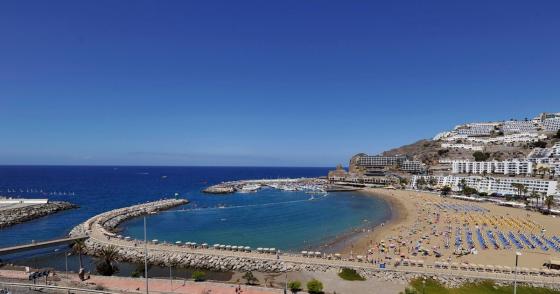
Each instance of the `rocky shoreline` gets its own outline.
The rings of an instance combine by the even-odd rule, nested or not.
[[[0,229],[23,223],[32,220],[48,215],[58,212],[70,209],[77,208],[78,206],[74,204],[67,202],[56,201],[43,204],[32,205],[18,208],[14,208],[10,209],[0,210]]]
[[[363,277],[407,283],[413,279],[424,276],[433,278],[450,287],[456,287],[463,283],[484,280],[486,276],[473,277],[455,273],[431,273],[422,268],[414,269],[380,269],[370,264],[361,262],[329,260],[322,258],[306,258],[292,254],[283,254],[279,255],[254,252],[242,252],[218,250],[202,246],[191,246],[152,242],[145,243],[139,240],[129,239],[115,234],[114,231],[120,223],[127,219],[167,209],[187,203],[187,200],[175,199],[157,201],[114,210],[93,217],[71,231],[71,235],[85,235],[89,236],[85,243],[85,254],[96,256],[105,248],[112,246],[117,252],[117,260],[124,262],[143,263],[145,254],[145,246],[148,247],[147,263],[164,267],[177,267],[196,268],[217,271],[227,271],[246,272],[251,271],[269,273],[298,272],[337,272],[344,267],[354,268]],[[497,278],[497,283],[510,283],[510,280]],[[553,288],[557,285],[547,284],[547,287]],[[532,280],[532,285],[542,285]]]

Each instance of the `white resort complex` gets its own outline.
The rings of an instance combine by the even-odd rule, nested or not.
[[[458,176],[451,175],[447,176],[413,176],[411,186],[414,188],[419,188],[419,182],[421,178],[426,183],[430,183],[431,181],[435,181],[435,186],[440,189],[446,186],[450,187],[455,192],[461,191],[463,185],[476,189],[479,192],[483,192],[489,195],[494,194],[498,196],[513,195],[518,195],[519,191],[515,186],[519,184],[523,185],[529,193],[534,192],[547,195],[556,195],[558,191],[557,188],[557,181],[537,179],[535,178],[524,178],[469,176]]]

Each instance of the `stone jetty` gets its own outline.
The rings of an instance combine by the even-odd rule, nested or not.
[[[6,208],[0,210],[0,229],[3,228],[22,223],[48,215],[61,211],[71,209],[79,207],[78,206],[68,202],[63,202],[55,201],[46,203],[33,205],[28,205],[20,207],[12,208]]]
[[[492,279],[500,283],[509,284],[516,278],[513,273],[476,272],[458,269],[443,268],[430,264],[419,263],[414,266],[410,265],[397,265],[388,260],[383,268],[362,260],[351,257],[334,258],[320,254],[309,255],[273,252],[248,250],[218,249],[222,246],[210,246],[206,244],[197,244],[189,243],[171,244],[153,240],[146,243],[118,235],[112,231],[124,220],[170,208],[187,203],[184,199],[169,199],[152,202],[114,210],[95,216],[73,229],[70,235],[86,235],[90,237],[85,242],[87,254],[96,256],[104,248],[111,246],[117,250],[117,260],[128,262],[143,263],[146,250],[148,263],[167,267],[171,266],[190,267],[220,271],[236,271],[241,272],[250,271],[269,272],[310,271],[317,272],[338,271],[342,268],[352,268],[358,271],[362,276],[388,280],[396,280],[405,282],[417,277],[427,276],[436,278],[447,285],[455,286],[464,282]],[[536,284],[553,288],[558,287],[557,276],[548,274],[535,276],[526,275],[517,277],[520,282],[528,284]]]

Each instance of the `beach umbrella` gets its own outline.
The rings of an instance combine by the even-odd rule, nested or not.
[[[153,243],[157,244],[159,241],[158,239],[153,239],[152,242]]]
[[[231,250],[233,251],[237,251],[237,246],[231,246]]]
[[[176,240],[175,244],[179,245],[183,243],[181,241],[177,241]]]
[[[251,247],[247,246],[244,247],[245,251],[250,252],[251,251]]]
[[[307,251],[301,251],[301,253],[304,257],[305,256],[307,255]]]

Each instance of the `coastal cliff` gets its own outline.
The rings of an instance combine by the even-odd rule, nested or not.
[[[71,209],[79,207],[78,206],[68,202],[49,202],[49,203],[34,205],[10,209],[0,210],[0,229],[3,228],[22,223],[48,215],[61,211]]]

